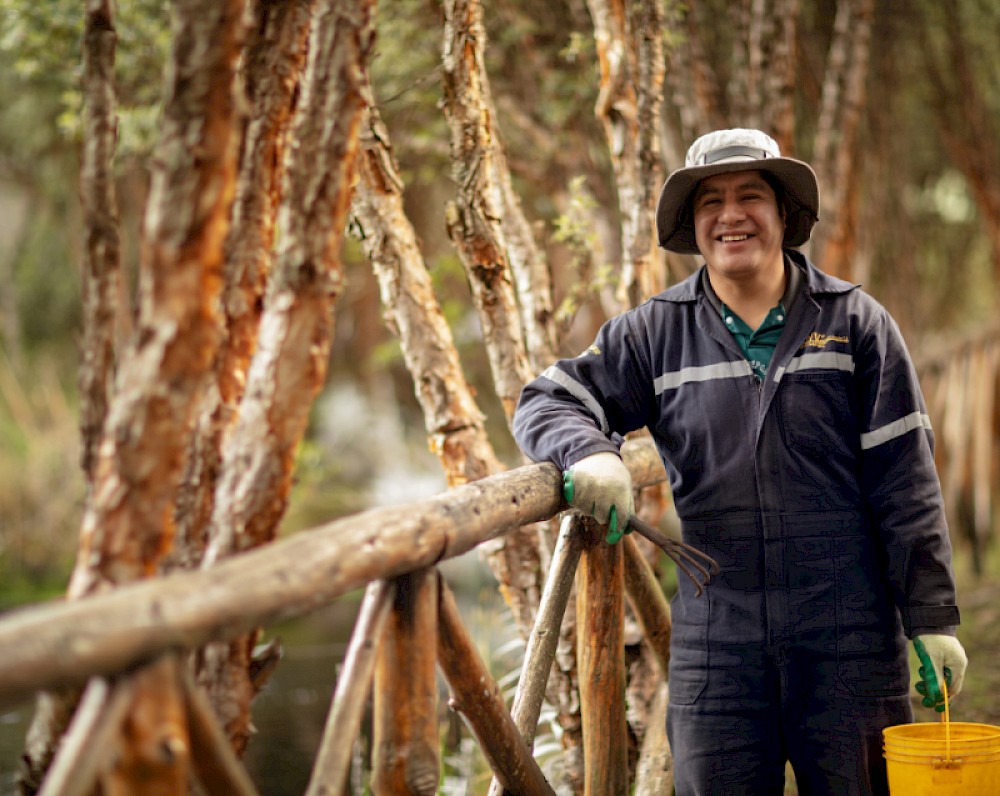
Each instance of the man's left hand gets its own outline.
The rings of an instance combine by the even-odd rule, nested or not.
[[[914,637],[913,643],[921,663],[919,674],[921,679],[916,684],[916,689],[923,697],[923,706],[935,708],[939,712],[943,712],[945,707],[941,684],[946,682],[949,699],[959,693],[963,683],[968,661],[967,656],[961,643],[953,636],[941,634],[925,634]]]

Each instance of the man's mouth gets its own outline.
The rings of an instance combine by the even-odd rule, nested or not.
[[[720,241],[724,243],[728,243],[739,242],[747,240],[750,238],[750,234],[728,234],[720,236]]]

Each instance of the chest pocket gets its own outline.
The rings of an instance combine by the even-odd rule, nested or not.
[[[781,432],[786,446],[807,456],[826,459],[830,457],[854,457],[858,451],[860,429],[850,396],[852,374],[842,370],[819,369],[798,371],[783,376],[778,392]]]

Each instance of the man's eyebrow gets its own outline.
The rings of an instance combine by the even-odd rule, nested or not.
[[[736,185],[736,190],[745,190],[752,189],[763,190],[769,187],[765,179],[758,177],[752,177]],[[695,191],[694,199],[698,199],[706,195],[722,193],[722,189],[714,185],[706,185],[702,182]]]

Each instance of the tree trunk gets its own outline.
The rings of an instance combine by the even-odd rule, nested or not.
[[[481,8],[477,0],[450,0],[445,5],[445,35],[443,60],[444,108],[451,131],[451,146],[454,176],[458,189],[457,201],[449,205],[447,223],[450,236],[466,269],[481,322],[495,388],[509,423],[521,390],[533,374],[529,371],[501,223],[505,205],[503,194],[496,180],[499,159],[503,157],[485,65],[485,33],[483,29]]]
[[[850,280],[852,276],[852,260],[856,245],[853,224],[856,211],[858,131],[867,95],[866,84],[868,73],[873,12],[873,0],[839,0],[827,68],[824,78],[823,95],[817,127],[814,166],[823,194],[822,221],[815,229],[810,246],[810,253],[819,266],[832,275]]]
[[[245,131],[230,233],[226,241],[225,282],[222,299],[227,333],[214,365],[214,379],[205,392],[190,445],[184,480],[178,494],[176,515],[178,541],[169,567],[191,568],[199,566],[204,556],[222,458],[222,438],[234,425],[246,383],[250,359],[255,351],[271,257],[276,212],[281,196],[282,165],[285,139],[304,62],[313,0],[293,0],[279,4],[255,0],[255,23],[244,53],[243,74],[252,109]],[[233,705],[248,705],[264,682],[253,682],[247,676],[256,635],[234,640],[228,649],[221,647],[204,652],[216,665],[200,667],[199,679],[220,716],[228,716]],[[238,718],[228,723],[233,747],[241,754],[246,742],[247,723]]]
[[[373,0],[362,0],[349,6],[327,0],[318,4],[313,23],[305,83],[292,134],[298,146],[290,151],[280,222],[282,236],[266,298],[258,347],[248,374],[247,386],[233,430],[224,441],[220,473],[204,566],[211,567],[222,558],[272,541],[287,505],[296,449],[304,435],[313,401],[324,384],[333,328],[333,308],[344,281],[339,257],[357,160],[358,135],[364,104],[362,94],[367,57],[372,45]],[[237,752],[242,754],[251,733],[249,706],[255,690],[249,673],[256,632],[222,645],[211,645],[200,652],[199,681],[212,688],[212,699]]]
[[[276,212],[281,200],[284,144],[304,63],[313,0],[297,0],[276,4],[267,0],[254,0],[254,21],[243,57],[243,82],[252,108],[243,136],[241,161],[229,233],[225,245],[225,280],[222,297],[226,333],[214,366],[213,380],[204,395],[187,460],[185,476],[177,497],[176,519],[178,543],[169,563],[171,567],[189,568],[199,565],[205,551],[219,470],[223,435],[234,423],[244,391],[250,361],[256,348],[265,290],[270,269]]]
[[[663,289],[666,280],[653,228],[656,202],[662,183],[659,130],[660,106],[664,76],[662,40],[662,14],[659,4],[653,1],[629,4],[604,0],[587,0],[594,24],[601,83],[595,113],[603,124],[616,179],[618,199],[622,220],[622,263],[618,297],[621,307],[630,308]]]
[[[116,129],[116,108],[114,74],[116,39],[113,8],[110,0],[88,0],[86,5],[83,54],[84,68],[83,145],[81,158],[81,202],[83,206],[86,239],[81,291],[83,317],[78,390],[80,398],[81,464],[88,482],[92,481],[98,449],[112,391],[115,362],[115,316],[121,280],[119,220],[114,178],[114,160]]]
[[[797,48],[796,43],[801,0],[775,0],[775,10],[776,24],[770,70],[765,77],[766,94],[765,115],[768,129],[777,142],[783,155],[796,157],[795,128],[795,89],[798,76]]]
[[[508,210],[510,192],[502,189],[507,180],[505,160],[485,65],[486,41],[479,0],[449,0],[445,4],[445,26],[443,52],[444,111],[450,127],[453,170],[458,189],[457,200],[448,206],[446,224],[451,238],[465,267],[482,327],[495,388],[509,424],[521,390],[531,377],[513,288],[502,219]],[[541,560],[548,555],[548,542],[536,527],[524,527],[491,541],[482,548],[523,637],[528,638],[542,591]],[[572,746],[578,739],[570,665],[557,686],[564,695],[565,710],[560,710],[567,743]],[[573,626],[571,621],[564,626],[569,631]]]
[[[404,211],[402,182],[393,158],[388,133],[369,94],[366,121],[362,126],[358,184],[353,203],[352,230],[359,237],[378,280],[386,324],[398,336],[423,414],[430,448],[439,456],[449,486],[457,486],[503,470],[486,433],[483,415],[462,370],[452,334],[434,292],[432,280],[421,253],[417,235]]]
[[[220,328],[215,308],[221,288],[222,244],[227,228],[235,161],[232,74],[240,43],[240,2],[234,0],[222,5],[191,2],[179,4],[174,54],[175,82],[168,99],[145,227],[138,331],[124,361],[95,474],[94,495],[83,520],[80,557],[70,585],[70,597],[78,597],[101,588],[152,574],[171,543],[171,512],[184,452],[182,441],[218,345]]]
[[[126,352],[105,426],[98,459],[93,464],[93,486],[80,531],[80,550],[68,591],[70,600],[154,574],[172,543],[174,495],[182,473],[184,446],[196,406],[218,346],[220,326],[216,311],[221,286],[222,244],[226,231],[235,168],[233,74],[241,42],[241,2],[208,3],[189,0],[176,5],[171,81],[167,87],[161,135],[145,224],[137,333]],[[40,704],[29,739],[23,783],[26,790],[48,766],[54,744],[65,728],[56,715]],[[171,698],[140,687],[137,699],[153,710],[170,710],[161,700]],[[142,739],[129,739],[123,761],[140,759]]]
[[[938,130],[955,166],[962,172],[975,198],[978,211],[983,222],[991,248],[995,284],[1000,284],[1000,188],[995,177],[1000,169],[1000,157],[997,153],[995,143],[1000,135],[994,113],[988,106],[982,90],[975,79],[975,70],[968,57],[966,43],[963,36],[961,6],[947,8],[931,6],[932,11],[926,11],[921,30],[921,39],[926,60],[926,73],[941,112],[935,114]],[[927,29],[931,25],[943,31],[945,38],[942,52],[932,45]]]

